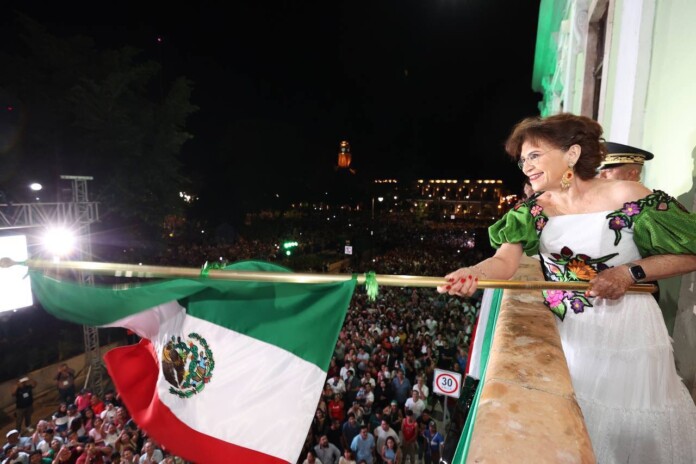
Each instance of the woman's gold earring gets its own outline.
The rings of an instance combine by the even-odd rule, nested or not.
[[[572,180],[574,176],[574,173],[572,168],[572,164],[564,173],[562,176],[560,185],[562,190],[567,190],[570,186]]]

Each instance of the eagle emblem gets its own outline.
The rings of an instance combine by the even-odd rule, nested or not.
[[[210,382],[215,364],[212,352],[206,340],[197,333],[190,333],[185,341],[181,336],[172,336],[162,349],[161,366],[164,377],[170,385],[169,392],[182,398],[188,398],[202,391],[206,384]]]

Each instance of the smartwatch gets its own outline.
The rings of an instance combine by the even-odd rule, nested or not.
[[[646,274],[643,268],[639,265],[632,262],[626,263],[626,265],[633,280],[637,283],[643,282],[646,278]]]

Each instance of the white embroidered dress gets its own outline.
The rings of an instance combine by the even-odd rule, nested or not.
[[[678,464],[696,464],[696,406],[676,371],[670,338],[659,306],[651,294],[630,293],[618,300],[585,298],[582,292],[562,291],[544,291],[544,303],[558,316],[558,327],[577,399],[581,407],[598,462],[602,464]],[[604,268],[623,264],[651,254],[696,252],[696,215],[687,213],[673,198],[657,191],[645,198],[625,205],[621,210],[582,214],[547,217],[535,201],[536,195],[509,213],[491,228],[491,239],[494,246],[504,242],[522,243],[528,254],[538,254],[543,261],[543,269],[547,280],[588,280]]]

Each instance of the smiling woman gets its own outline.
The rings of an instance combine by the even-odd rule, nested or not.
[[[586,281],[592,288],[586,292],[559,289],[541,291],[542,302],[558,317],[557,324],[576,396],[580,405],[598,463],[696,463],[696,406],[676,372],[672,347],[659,306],[650,294],[627,293],[628,287],[637,281],[662,279],[696,270],[696,214],[689,213],[677,200],[661,191],[652,192],[639,183],[596,178],[594,173],[607,152],[602,140],[602,127],[595,121],[582,116],[561,114],[543,118],[527,118],[516,125],[507,140],[506,150],[511,157],[519,160],[536,193],[516,206],[489,229],[491,242],[497,250],[494,256],[470,267],[462,268],[445,276],[449,283],[437,289],[441,293],[469,297],[477,289],[478,278],[509,279],[517,269],[523,253],[539,257],[546,280],[561,282]]]

